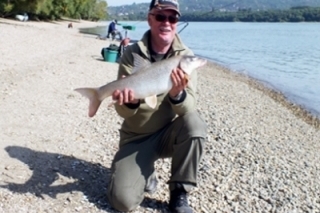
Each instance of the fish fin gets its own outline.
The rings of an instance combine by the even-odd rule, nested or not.
[[[151,96],[145,98],[145,103],[150,107],[153,109],[155,109],[155,108],[157,104],[157,96],[155,95]]]
[[[189,88],[191,88],[193,91],[195,89],[193,84],[192,83],[190,76],[191,75],[189,75],[185,73],[184,78],[184,79],[186,82]]]
[[[190,80],[190,76],[189,75],[185,73],[184,78],[184,79],[186,83],[187,84],[188,84]]]
[[[131,72],[132,74],[137,72],[143,68],[144,68],[151,65],[151,63],[147,60],[143,58],[139,55],[136,53],[132,53],[134,60],[134,64],[133,68]]]
[[[78,88],[74,90],[77,92],[78,92],[85,97],[87,97],[89,100],[90,101],[89,106],[89,110],[88,115],[89,117],[93,117],[96,113],[101,103],[98,93],[98,89],[94,88]]]

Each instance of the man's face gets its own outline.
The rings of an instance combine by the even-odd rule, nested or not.
[[[150,28],[152,36],[152,39],[160,45],[166,45],[171,44],[175,36],[177,25],[177,23],[172,23],[175,18],[177,17],[177,13],[175,11],[171,10],[158,11],[154,9],[153,8],[148,15],[148,21]],[[162,20],[163,19],[165,15],[165,20]],[[171,19],[171,24],[170,22]]]

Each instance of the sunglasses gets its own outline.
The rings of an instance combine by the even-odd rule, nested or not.
[[[178,22],[179,21],[179,17],[175,16],[172,15],[168,16],[161,14],[156,14],[150,13],[150,15],[153,15],[155,17],[156,21],[161,22],[166,22],[168,19],[169,23],[174,24]]]

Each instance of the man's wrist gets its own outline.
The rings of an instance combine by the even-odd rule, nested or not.
[[[173,96],[169,94],[171,99],[176,101],[180,100],[183,93],[183,89],[182,91],[180,91],[177,95]]]
[[[182,90],[177,96],[173,97],[172,98],[170,94],[169,93],[169,98],[172,103],[174,104],[178,104],[184,101],[187,95],[186,91],[184,90]]]

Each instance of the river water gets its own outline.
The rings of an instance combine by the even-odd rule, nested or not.
[[[182,30],[179,34],[182,38],[185,44],[191,48],[196,55],[203,56],[236,72],[242,73],[264,82],[268,86],[283,93],[292,102],[300,105],[320,118],[320,23],[244,23],[234,22],[230,23],[204,22],[189,22],[187,27],[183,29],[184,25],[182,22],[178,27],[178,31]],[[133,31],[128,31],[128,36],[132,39],[139,40],[148,28],[147,22],[119,22],[123,24],[133,25],[137,28]],[[99,27],[92,29],[84,29],[88,33],[106,35],[106,27]],[[118,28],[124,36],[125,31],[119,25]]]

